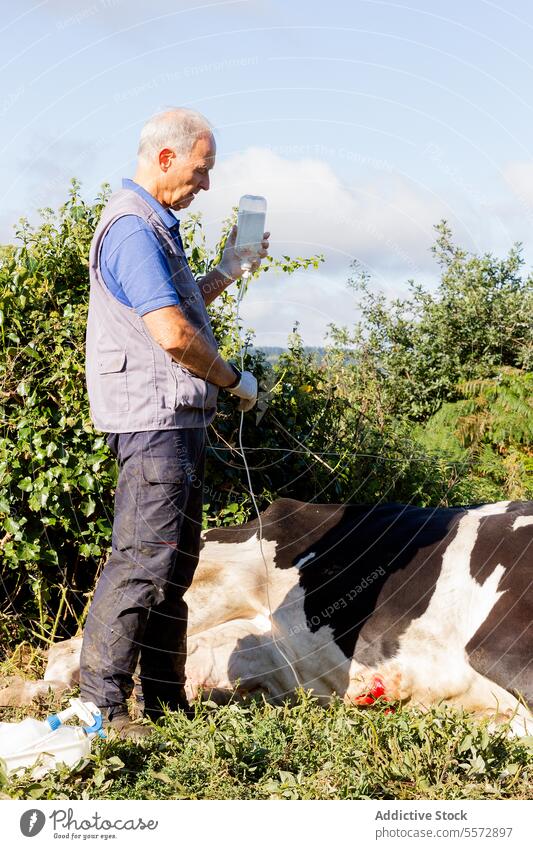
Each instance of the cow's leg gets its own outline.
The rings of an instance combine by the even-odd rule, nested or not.
[[[34,700],[40,697],[47,697],[51,692],[58,697],[68,688],[64,682],[60,681],[29,680],[18,676],[13,676],[0,680],[0,707],[20,707],[28,705]]]
[[[45,682],[50,681],[63,682],[67,688],[79,684],[80,656],[82,641],[82,637],[80,636],[52,645],[48,651],[48,659],[44,677]]]
[[[465,692],[451,699],[447,699],[448,702],[482,715],[492,717],[498,722],[509,722],[511,730],[518,736],[533,735],[533,717],[529,710],[523,705],[510,693],[486,677],[474,672],[470,686]]]
[[[48,651],[48,661],[43,680],[30,680],[17,676],[6,678],[0,682],[0,707],[12,707],[29,705],[32,701],[40,697],[47,697],[51,691],[58,697],[66,690],[76,686],[79,680],[79,661],[81,645],[81,636],[52,645]]]
[[[224,701],[236,692],[242,695],[260,691],[269,697],[273,696],[271,673],[278,665],[272,656],[271,641],[263,638],[270,629],[270,622],[263,616],[259,615],[251,619],[238,619],[230,621],[189,637],[186,672],[187,680],[187,694],[190,699],[195,698],[201,690],[207,696],[215,696],[217,701]]]

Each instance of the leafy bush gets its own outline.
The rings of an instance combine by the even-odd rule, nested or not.
[[[413,281],[409,281],[410,296],[390,301],[383,295],[372,291],[368,277],[356,264],[350,284],[357,295],[362,318],[352,333],[337,328],[333,329],[335,341],[345,344],[351,343],[356,350],[357,362],[369,369],[390,415],[423,421],[438,410],[443,402],[460,398],[459,382],[490,377],[503,367],[529,370],[533,360],[533,277],[520,275],[523,264],[519,244],[513,248],[506,259],[499,260],[488,254],[481,257],[471,255],[453,244],[451,232],[444,221],[436,226],[437,237],[433,253],[441,269],[441,281],[436,292],[432,293]]]
[[[470,455],[474,460],[469,473],[459,485],[461,497],[467,500],[477,499],[487,501],[496,500],[502,496],[514,500],[533,499],[533,459],[531,448],[533,441],[533,373],[502,366],[495,377],[460,382],[456,388],[464,397],[457,401],[445,403],[419,432],[419,438],[429,451],[434,447],[445,447],[458,458]]]
[[[533,345],[533,278],[521,275],[523,260],[517,244],[503,261],[489,255],[473,256],[453,244],[451,232],[444,221],[436,227],[437,237],[433,252],[441,270],[441,281],[435,293],[410,280],[410,296],[390,301],[372,289],[368,276],[357,267],[349,285],[355,293],[361,317],[354,328],[331,327],[333,364],[342,392],[354,417],[373,423],[384,445],[398,446],[400,457],[413,453],[414,463],[396,487],[401,499],[459,504],[533,498],[533,462],[531,452],[533,429],[533,398],[531,392]]]

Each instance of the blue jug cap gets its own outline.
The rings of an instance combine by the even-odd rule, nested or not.
[[[60,718],[56,715],[50,715],[46,720],[52,730],[55,730],[62,724]]]
[[[98,733],[101,738],[106,738],[106,735],[102,728],[103,722],[102,715],[100,714],[97,715],[93,714],[93,718],[94,720],[93,725],[88,727],[84,726],[83,729],[86,734],[94,733]]]

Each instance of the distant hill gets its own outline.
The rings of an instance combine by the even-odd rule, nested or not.
[[[274,346],[254,346],[251,350],[260,351],[264,352],[267,362],[273,364],[278,360],[280,356],[288,350],[287,348]],[[325,352],[325,348],[317,346],[304,346],[304,352],[314,354],[319,361],[323,359]]]

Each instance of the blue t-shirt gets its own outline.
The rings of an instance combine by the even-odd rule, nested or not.
[[[116,220],[107,231],[102,243],[100,257],[100,270],[105,283],[113,295],[122,303],[129,307],[133,307],[140,316],[161,307],[179,304],[179,296],[171,280],[171,274],[164,251],[154,232],[145,220],[135,215],[125,215]],[[132,180],[124,179],[122,183],[123,188],[134,190],[150,204],[170,231],[172,236],[183,250],[179,229],[179,222],[169,209],[165,209],[153,196]]]

